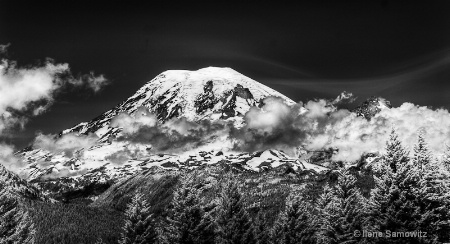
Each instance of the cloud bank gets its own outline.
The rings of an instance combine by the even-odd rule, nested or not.
[[[151,144],[151,152],[156,152],[177,153],[193,149],[209,143],[222,136],[227,136],[229,124],[219,121],[204,120],[196,122],[189,121],[185,118],[175,118],[164,123],[160,123],[157,119],[156,115],[148,111],[146,107],[142,107],[132,116],[126,113],[119,114],[112,119],[111,123],[111,127],[123,128],[122,133],[116,138],[120,141],[128,141],[137,144]]]
[[[294,157],[299,147],[315,151],[334,147],[338,151],[333,156],[333,160],[346,161],[351,162],[359,159],[362,155],[367,153],[384,152],[387,138],[392,128],[396,129],[400,138],[406,147],[412,148],[416,142],[419,130],[424,130],[430,149],[439,156],[444,152],[446,143],[450,141],[450,113],[444,109],[433,109],[422,107],[409,103],[405,103],[397,108],[387,108],[383,109],[371,119],[367,120],[345,109],[338,109],[329,101],[321,99],[308,102],[304,104],[300,103],[290,106],[284,103],[282,99],[274,97],[264,98],[262,107],[253,107],[244,115],[244,127],[236,128],[231,124],[225,124],[220,121],[211,121],[207,120],[196,123],[188,121],[184,118],[173,119],[161,125],[157,120],[156,116],[143,108],[134,116],[123,113],[115,117],[112,122],[111,126],[124,128],[123,133],[118,139],[136,143],[152,145],[152,152],[178,152],[190,150],[225,138],[222,148],[231,145],[230,150],[243,151],[258,151],[272,148],[282,150]],[[347,92],[345,99],[351,99]],[[133,154],[127,153],[128,157]]]
[[[345,109],[338,109],[331,105],[325,100],[310,101],[302,106],[308,110],[303,113],[299,113],[299,104],[289,107],[280,100],[269,98],[263,102],[268,103],[261,108],[254,108],[245,115],[246,126],[238,132],[240,144],[238,148],[256,150],[271,148],[276,148],[284,150],[292,155],[295,147],[300,145],[309,150],[320,150],[326,148],[335,148],[339,151],[333,156],[333,160],[351,161],[358,160],[364,153],[384,152],[387,138],[392,128],[395,128],[405,146],[412,149],[417,140],[418,130],[424,130],[426,139],[431,150],[437,155],[441,155],[445,149],[445,144],[450,142],[450,112],[445,109],[432,109],[415,105],[411,103],[404,103],[400,107],[383,109],[369,121]]]

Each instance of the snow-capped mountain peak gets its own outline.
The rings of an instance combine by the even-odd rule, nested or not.
[[[184,117],[191,121],[197,121],[203,119],[208,119],[212,120],[233,118],[238,126],[242,121],[240,118],[253,106],[258,106],[262,99],[270,96],[274,96],[283,98],[287,104],[294,104],[295,102],[278,92],[229,68],[208,67],[196,71],[180,70],[169,70],[160,74],[140,88],[136,93],[120,104],[96,118],[88,122],[81,123],[67,130],[63,131],[63,134],[74,132],[85,134],[90,133],[95,133],[100,137],[111,132],[109,125],[112,118],[122,112],[133,114],[141,107],[145,107],[155,114],[160,121],[166,121],[175,117]]]
[[[282,153],[273,150],[267,151],[260,155],[255,155],[245,152],[204,153],[192,150],[178,155],[162,155],[150,152],[152,145],[122,141],[118,139],[121,131],[125,133],[125,127],[112,124],[114,118],[124,113],[137,119],[150,119],[162,124],[174,118],[183,118],[192,122],[199,122],[203,120],[213,121],[217,120],[231,122],[237,127],[244,125],[244,116],[251,107],[262,105],[263,99],[269,97],[279,97],[289,105],[296,104],[291,99],[276,91],[229,68],[208,67],[196,71],[180,70],[171,70],[163,72],[150,81],[146,83],[134,94],[123,102],[90,121],[81,123],[60,133],[60,136],[71,133],[66,137],[86,135],[94,132],[99,138],[95,145],[79,150],[70,155],[60,152],[51,152],[41,148],[30,148],[16,153],[29,163],[23,170],[24,175],[28,175],[30,180],[44,184],[47,180],[57,182],[61,188],[74,189],[93,182],[104,182],[121,178],[141,170],[158,167],[164,170],[175,170],[225,162],[242,167],[247,170],[258,171],[262,168],[274,168],[287,163],[292,165],[301,170],[308,168],[296,159],[289,158]],[[124,156],[120,153],[131,152],[139,152],[139,156]],[[151,117],[142,116],[139,111],[144,112],[150,111]],[[246,162],[255,157],[251,164]],[[219,146],[223,146],[222,142],[218,139]],[[201,149],[209,152],[211,149]]]

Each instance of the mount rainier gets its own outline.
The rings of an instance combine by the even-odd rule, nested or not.
[[[319,174],[327,171],[327,168],[291,157],[279,150],[268,150],[260,152],[239,152],[231,150],[220,150],[220,146],[224,138],[215,138],[215,146],[212,150],[207,144],[198,149],[175,153],[160,153],[152,152],[152,145],[119,140],[123,134],[123,128],[111,125],[114,118],[124,113],[133,118],[139,117],[144,110],[154,115],[157,122],[162,124],[171,120],[182,118],[189,122],[208,121],[216,121],[233,124],[237,129],[244,125],[243,117],[253,107],[261,107],[264,97],[280,97],[288,106],[296,103],[282,94],[229,68],[208,67],[196,71],[170,70],[162,73],[147,83],[128,99],[90,121],[81,123],[63,131],[53,139],[57,139],[66,136],[89,136],[95,138],[95,143],[69,154],[64,151],[57,152],[33,146],[27,148],[17,153],[27,164],[19,173],[30,182],[35,183],[47,194],[76,191],[95,185],[109,184],[140,171],[149,169],[174,170],[199,167],[219,163],[229,164],[244,170],[258,171],[271,169],[284,165],[288,165],[295,170]],[[127,156],[116,157],[117,153],[124,150],[138,152]]]

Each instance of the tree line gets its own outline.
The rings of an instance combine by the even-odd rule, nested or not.
[[[145,209],[149,208],[142,194],[137,194],[129,205],[126,222],[119,244],[136,243],[178,243],[182,244],[205,243],[233,244],[244,243],[257,244],[332,243],[440,243],[450,241],[450,149],[442,160],[434,159],[421,132],[412,155],[402,145],[394,129],[386,144],[386,151],[379,162],[372,168],[375,185],[368,197],[363,196],[357,185],[357,180],[350,170],[343,167],[337,170],[338,178],[335,184],[325,184],[319,197],[313,198],[301,193],[289,195],[283,209],[274,223],[269,223],[267,214],[261,210],[252,218],[244,205],[243,196],[239,184],[231,174],[226,175],[218,185],[220,190],[214,201],[204,202],[201,197],[206,185],[194,174],[183,178],[180,186],[176,189],[168,215],[162,220],[157,220]]]
[[[135,194],[128,205],[119,243],[124,244],[164,243],[177,244],[209,243],[230,244],[247,243],[251,244],[300,243],[435,243],[450,242],[450,148],[442,159],[434,159],[421,132],[411,155],[401,143],[393,129],[386,144],[386,151],[377,163],[371,166],[375,185],[368,196],[363,195],[357,183],[357,178],[351,170],[343,167],[336,170],[338,175],[336,183],[325,183],[318,197],[311,197],[306,189],[289,194],[282,209],[274,221],[270,221],[270,217],[263,208],[255,213],[250,213],[246,205],[244,192],[237,177],[231,173],[227,173],[213,184],[195,173],[183,176],[174,193],[170,206],[164,216],[155,216],[141,191]],[[34,227],[18,202],[1,190],[0,205],[0,243],[33,243]],[[399,232],[399,236],[385,235]],[[214,197],[204,197],[208,194],[214,194]],[[104,243],[100,237],[96,243]]]

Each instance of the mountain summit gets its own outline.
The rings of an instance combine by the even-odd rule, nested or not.
[[[244,125],[244,115],[253,107],[262,105],[263,99],[270,97],[280,97],[287,105],[296,104],[291,99],[276,91],[229,68],[208,67],[196,71],[178,70],[171,70],[163,72],[140,88],[136,93],[123,102],[90,121],[81,123],[60,133],[58,137],[47,140],[47,147],[29,148],[16,153],[28,163],[21,173],[28,176],[29,181],[37,182],[41,188],[56,192],[78,190],[95,183],[107,184],[140,171],[152,168],[162,170],[175,170],[219,163],[227,163],[237,165],[242,169],[256,171],[273,168],[285,164],[304,170],[320,171],[324,169],[299,162],[294,158],[272,156],[262,159],[256,154],[244,152],[229,152],[208,148],[194,151],[186,150],[182,155],[162,154],[151,150],[153,145],[120,140],[120,134],[127,128],[113,125],[113,120],[125,114],[131,118],[139,117],[143,107],[151,113],[160,125],[177,118],[187,122],[215,121],[231,123],[237,128]],[[81,149],[69,152],[52,150],[58,140],[65,140],[63,145],[74,144],[78,138],[88,138],[86,142],[94,138],[94,143],[88,143]],[[215,141],[221,146],[223,142],[219,139]]]
[[[352,112],[356,113],[357,115],[365,118],[369,120],[378,113],[382,110],[388,108],[392,108],[392,107],[389,101],[381,97],[378,97],[372,96],[365,101],[359,106],[355,108]]]
[[[112,118],[122,112],[132,115],[141,107],[146,107],[157,116],[158,120],[163,122],[175,117],[183,117],[191,121],[197,121],[203,119],[215,120],[233,118],[238,126],[242,121],[242,116],[253,106],[258,106],[263,99],[270,96],[281,97],[288,104],[294,104],[295,102],[278,92],[229,68],[208,67],[196,71],[180,70],[171,70],[163,72],[147,83],[125,101],[91,121],[81,123],[61,133],[65,134],[73,132],[83,134],[94,133],[101,138],[111,132],[109,125]]]

